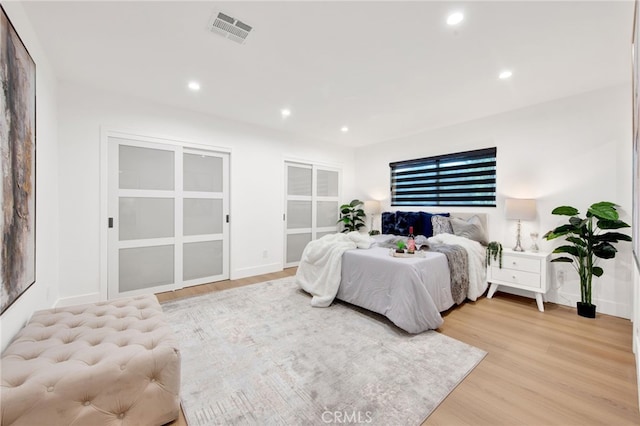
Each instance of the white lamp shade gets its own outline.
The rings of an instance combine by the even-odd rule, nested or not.
[[[526,221],[534,220],[536,216],[536,199],[505,199],[505,215],[507,219],[518,220],[528,220]]]
[[[381,212],[381,204],[379,201],[375,200],[370,200],[372,201],[365,201],[364,205],[364,209],[365,211],[370,213],[371,214],[380,214]]]

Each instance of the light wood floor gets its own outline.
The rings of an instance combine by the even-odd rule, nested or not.
[[[534,299],[523,298],[498,292],[493,299],[482,298],[473,303],[466,303],[446,313],[444,323],[439,332],[487,351],[488,355],[428,418],[424,425],[626,425],[640,425],[634,354],[632,352],[632,325],[630,321],[601,314],[595,320],[578,317],[573,308],[546,303],[544,313],[538,312]],[[160,302],[295,275],[295,267],[280,272],[239,280],[209,284],[158,295]],[[186,424],[182,412],[180,418],[170,425],[181,426]]]

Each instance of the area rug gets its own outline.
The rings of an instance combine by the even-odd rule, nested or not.
[[[487,354],[483,351],[433,331],[412,335],[400,330],[383,317],[343,303],[334,303],[330,308],[312,308],[308,295],[297,288],[293,277],[163,303],[163,308],[180,341],[182,361],[181,397],[187,422],[190,426],[227,424],[258,425],[366,424],[377,425],[419,425]]]

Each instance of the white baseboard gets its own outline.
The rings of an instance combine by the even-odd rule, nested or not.
[[[57,307],[63,307],[82,304],[93,303],[101,301],[100,295],[99,291],[94,293],[89,293],[82,295],[63,298],[58,299],[54,306]]]
[[[594,298],[592,301],[597,307],[597,312],[627,319],[631,319],[631,308],[626,304],[604,300],[599,300]],[[546,295],[548,301],[554,303],[575,308],[576,306],[576,302],[580,301],[580,296],[570,293],[549,291]],[[504,292],[521,296],[535,298],[535,293],[534,292],[501,286],[497,289]]]
[[[597,299],[593,298],[591,302],[597,306],[597,312],[623,318],[627,319],[631,319],[631,310],[629,305],[611,301]],[[578,295],[562,292],[557,292],[558,296],[560,296],[560,300],[551,300],[556,303],[576,308],[576,303],[581,300]],[[571,303],[566,302],[567,298]]]
[[[275,272],[279,272],[283,270],[282,263],[271,263],[273,264],[262,265],[254,267],[245,268],[237,269],[231,272],[230,277],[232,280],[261,275]]]

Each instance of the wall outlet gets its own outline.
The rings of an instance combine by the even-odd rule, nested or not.
[[[268,257],[268,251],[266,250],[264,250],[262,254],[263,259],[267,259]]]
[[[565,280],[565,272],[562,270],[560,270],[556,272],[556,278],[558,283],[560,284],[564,284]]]

